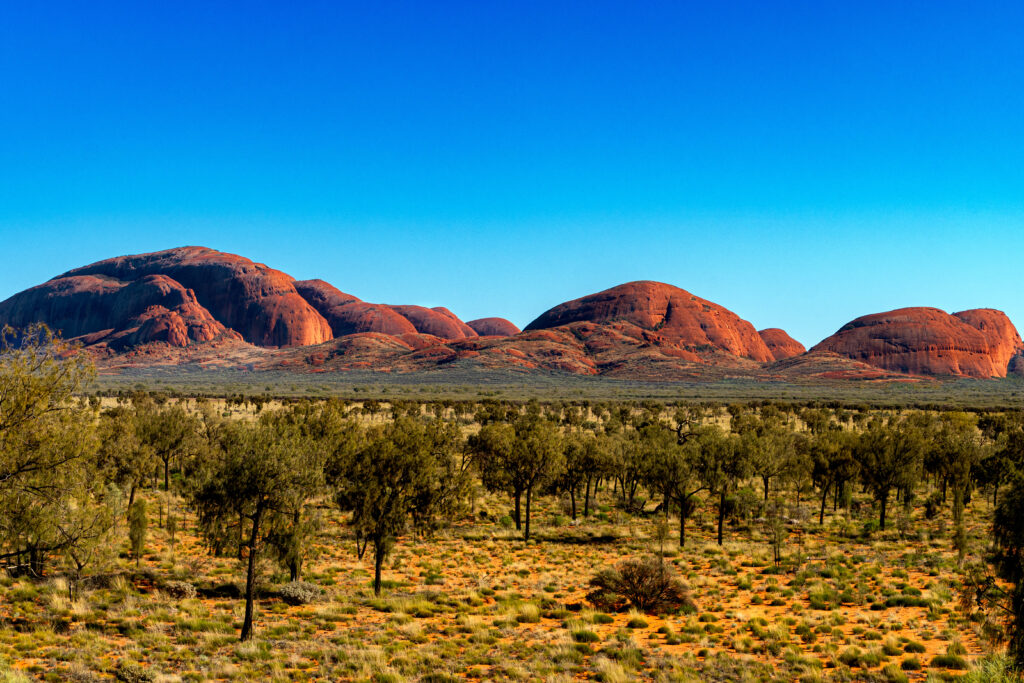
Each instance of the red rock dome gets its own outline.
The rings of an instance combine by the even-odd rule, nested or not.
[[[527,326],[526,330],[546,329],[583,321],[596,323],[629,322],[645,330],[655,331],[665,339],[698,352],[718,350],[740,357],[762,362],[774,361],[774,357],[752,324],[723,307],[667,284],[647,281],[629,283],[558,305],[543,314]]]

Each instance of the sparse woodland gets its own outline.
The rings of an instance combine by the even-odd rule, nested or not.
[[[195,399],[137,392],[101,399],[92,392],[92,368],[42,327],[3,338],[0,366],[0,681],[43,680],[574,680],[974,680],[1014,680],[1024,657],[1024,415],[1020,411],[950,412],[829,404],[566,401],[562,402]]]

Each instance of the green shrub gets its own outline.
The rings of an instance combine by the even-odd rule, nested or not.
[[[961,656],[946,654],[934,656],[930,663],[931,667],[952,669],[963,670],[968,668],[967,662]]]
[[[627,560],[612,568],[602,570],[590,580],[591,591],[586,598],[600,609],[620,611],[628,605],[645,612],[660,613],[680,610],[685,606],[694,607],[685,588],[674,575],[672,568],[661,558],[652,558]]]
[[[291,605],[301,605],[313,603],[322,599],[324,592],[320,587],[308,582],[300,581],[296,581],[282,585],[277,591],[280,598],[285,602]]]

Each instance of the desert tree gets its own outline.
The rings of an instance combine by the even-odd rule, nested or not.
[[[230,531],[230,523],[237,519],[246,523],[244,541],[247,556],[244,618],[240,640],[248,640],[252,634],[258,555],[269,539],[294,525],[297,508],[305,506],[321,486],[323,468],[293,428],[264,412],[257,424],[235,423],[224,429],[218,449],[211,452],[200,482],[192,494],[192,504],[198,513],[200,529],[214,545],[223,544],[222,536]]]
[[[978,609],[985,617],[986,622],[1004,625],[1008,642],[1008,652],[1018,670],[1024,669],[1024,469],[1016,469],[1009,477],[1007,492],[995,510],[992,527],[996,550],[995,576],[987,565],[980,565],[969,572],[962,596],[962,607],[971,612]]]
[[[761,415],[746,413],[737,416],[733,421],[733,429],[739,436],[739,444],[751,469],[762,481],[764,501],[769,501],[770,481],[786,476],[797,465],[796,436],[792,424],[785,420],[782,413],[774,409],[765,408]]]
[[[879,507],[879,528],[884,531],[886,527],[888,505],[891,494],[894,490],[902,490],[906,493],[916,481],[920,471],[924,441],[919,425],[909,418],[892,416],[887,422],[878,417],[870,423],[865,431],[860,434],[855,452],[858,463],[862,483],[872,494]]]
[[[73,398],[89,384],[94,372],[89,361],[41,325],[32,325],[18,332],[5,328],[0,334],[0,561],[17,564],[32,574],[43,575],[48,559],[61,553],[65,558],[78,557],[80,569],[90,562],[115,522],[109,513],[117,499],[106,485],[96,455],[96,403]]]
[[[439,423],[427,425],[409,418],[401,418],[374,430],[365,447],[355,453],[344,470],[337,473],[329,483],[335,489],[335,500],[342,510],[352,512],[351,522],[358,538],[366,539],[374,547],[374,593],[380,595],[383,563],[398,537],[407,530],[430,530],[439,518],[446,516],[458,504],[459,483],[450,480],[450,476],[457,468],[456,461],[459,448],[453,435],[454,425]]]
[[[128,511],[129,537],[132,553],[135,558],[137,568],[138,566],[145,546],[148,524],[147,510],[145,501],[140,499],[130,505]]]
[[[724,522],[726,510],[726,498],[739,481],[749,475],[750,468],[744,450],[738,445],[739,437],[723,432],[717,425],[705,428],[697,442],[699,446],[698,457],[698,467],[702,481],[710,491],[719,497],[717,529],[717,543],[722,546],[724,535]]]
[[[147,397],[137,402],[136,406],[139,438],[143,445],[149,448],[162,465],[164,491],[169,491],[169,475],[171,463],[191,453],[196,447],[196,439],[199,432],[199,426],[197,418],[186,411],[182,406],[177,404],[160,406]]]
[[[684,548],[686,537],[686,521],[695,508],[697,495],[708,489],[708,484],[701,479],[700,460],[701,449],[700,432],[700,428],[687,432],[697,438],[687,438],[681,445],[677,439],[661,431],[660,446],[653,450],[651,462],[647,477],[647,486],[653,491],[658,491],[663,495],[666,517],[672,505],[676,507],[679,517],[679,546]]]
[[[983,447],[975,416],[967,413],[946,412],[941,415],[927,443],[930,459],[939,463],[935,468],[940,473],[944,492],[948,487],[952,492],[952,513],[954,525],[954,545],[958,553],[958,562],[962,564],[966,548],[966,534],[963,517],[965,505],[969,498],[975,475],[982,458]]]
[[[978,426],[989,445],[984,453],[977,469],[977,475],[979,482],[991,488],[993,508],[998,506],[1000,488],[1008,480],[1018,463],[1024,461],[1024,411],[1009,411],[1004,413],[983,415],[979,419]]]
[[[485,426],[469,442],[485,486],[489,489],[507,491],[513,496],[516,528],[524,532],[524,540],[529,540],[533,492],[559,472],[562,456],[561,437],[555,424],[537,414],[528,411],[516,419],[512,425],[496,423]],[[525,496],[525,515],[521,515],[521,501]]]
[[[134,409],[123,404],[104,411],[100,415],[97,426],[99,442],[99,464],[111,482],[120,486],[128,491],[128,499],[127,506],[129,510],[135,501],[137,490],[153,472],[157,462],[151,448],[142,444],[138,434],[138,420]]]
[[[817,488],[820,496],[819,525],[823,525],[825,512],[830,491],[833,493],[833,500],[837,502],[841,488],[857,477],[859,465],[853,454],[857,436],[851,432],[840,430],[830,430],[815,435],[810,439],[809,448],[812,481]]]

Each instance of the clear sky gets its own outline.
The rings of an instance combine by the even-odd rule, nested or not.
[[[57,2],[4,4],[0,31],[0,300],[75,266],[108,257],[193,244],[239,253],[302,278],[319,277],[368,301],[447,306],[464,319],[496,315],[524,325],[550,306],[630,280],[662,280],[724,305],[760,327],[779,326],[810,346],[858,315],[911,305],[1001,308],[1024,327],[1024,3],[950,2],[556,2],[203,2]]]

